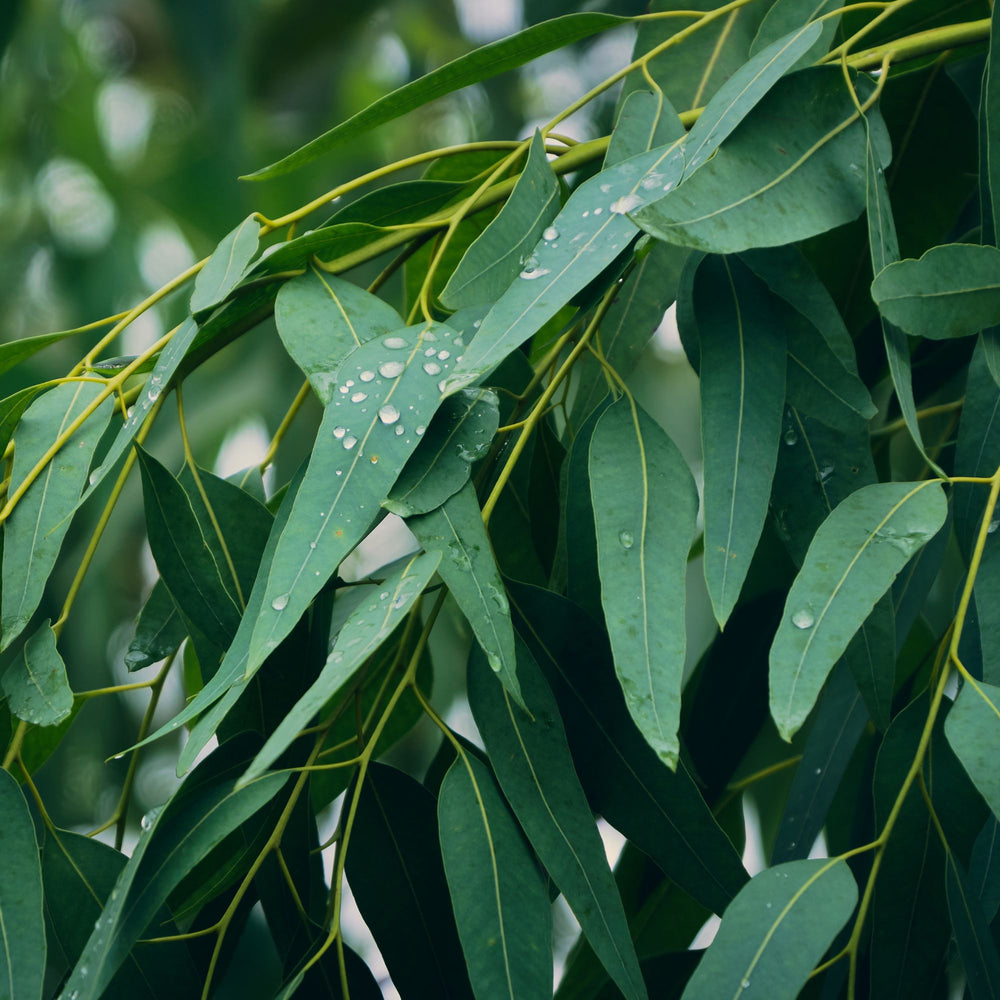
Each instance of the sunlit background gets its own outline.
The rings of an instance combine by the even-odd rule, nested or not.
[[[635,35],[627,26],[536,61],[525,69],[459,92],[346,146],[307,169],[263,185],[236,181],[238,176],[271,162],[380,96],[478,45],[579,6],[557,0],[426,0],[421,4],[370,0],[362,5],[298,0],[0,0],[0,342],[62,329],[122,311],[207,254],[222,235],[255,208],[271,216],[286,212],[345,179],[421,149],[485,137],[520,138],[628,61]],[[257,462],[302,380],[268,322],[218,355],[185,383],[186,414],[197,460],[225,476]],[[116,513],[60,643],[76,690],[143,678],[125,671],[123,655],[156,571],[144,537],[139,489],[133,483]],[[149,696],[136,692],[88,702],[58,752],[39,773],[41,789],[56,823],[84,833],[102,822],[115,807],[126,763],[106,760],[131,743]],[[630,383],[639,401],[666,426],[698,474],[697,381],[682,355],[669,313]],[[455,615],[435,639],[436,702],[454,728],[475,739],[474,723],[458,691],[469,638]],[[164,738],[143,756],[136,781],[133,826],[176,788],[176,743]],[[0,397],[67,370],[93,341],[76,338],[55,345],[0,380]],[[184,292],[147,312],[125,332],[113,354],[137,354],[180,320],[186,308]],[[412,543],[400,521],[388,520],[345,570],[362,575]],[[313,402],[300,417],[267,482],[280,485],[308,451],[320,408]],[[693,663],[713,632],[699,563],[690,569],[689,659]],[[614,93],[571,117],[559,130],[580,140],[609,132]],[[46,599],[55,617],[89,533],[74,527],[62,549],[70,571],[55,577]],[[418,727],[394,759],[419,775],[437,744],[434,732]],[[161,460],[178,469],[181,457],[176,421],[166,414],[148,444]],[[356,912],[346,925],[347,938],[377,968],[377,957]],[[176,682],[161,699],[158,721],[176,712],[184,697]],[[640,13],[644,3],[613,0],[593,7],[621,14]],[[563,908],[556,917],[563,951],[575,934],[571,916]],[[364,286],[378,273],[362,268],[348,276]],[[620,849],[620,837],[605,827],[609,857]],[[251,923],[243,946],[249,957],[256,946]],[[334,827],[330,813],[320,836]]]

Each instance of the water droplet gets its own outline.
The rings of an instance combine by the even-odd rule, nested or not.
[[[379,596],[380,600],[384,600],[388,598],[390,592],[386,591],[382,591]]]
[[[669,192],[673,186],[673,182],[668,181],[663,187],[663,191],[665,192]]]
[[[442,368],[435,362],[427,362],[423,364],[423,369],[427,374],[432,376],[440,374]]]
[[[379,459],[377,455],[373,455],[370,457],[370,461],[373,465],[378,463]]]
[[[769,901],[767,902],[766,902],[765,906],[767,909],[771,909],[773,904]]]
[[[337,469],[335,473],[337,476],[341,476],[343,474],[343,470],[341,469]]]
[[[415,429],[415,433],[418,437],[423,435],[425,433],[426,427],[422,425],[418,425]]]
[[[339,392],[346,395],[349,391],[349,388],[346,384],[339,386]]]
[[[68,1000],[78,1000],[79,994],[79,990],[75,989],[70,992],[68,996]]]
[[[360,373],[359,377],[362,382],[368,382],[372,381],[375,377],[375,373],[369,370],[365,370]]]
[[[818,483],[822,484],[827,482],[834,472],[834,466],[832,462],[828,460],[821,460],[816,471],[815,476]]]
[[[611,189],[611,183],[602,183],[600,187],[601,192],[607,194]]]
[[[155,823],[158,816],[162,809],[162,806],[158,807],[154,807],[144,814],[140,821],[141,828],[145,831],[150,831]]]
[[[822,768],[818,767],[817,767],[814,772],[817,776],[822,774]]]
[[[813,626],[815,622],[814,616],[810,610],[804,608],[797,611],[792,615],[791,620],[794,626],[800,629],[807,629]]]
[[[989,524],[987,529],[987,533],[991,534],[995,533],[1000,525],[1000,519],[993,519]]]
[[[353,379],[349,379],[343,384],[348,388],[352,388],[355,384],[355,383]]]
[[[550,273],[549,269],[538,267],[536,263],[534,266],[530,265],[520,272],[520,278],[527,280],[532,280]]]
[[[85,965],[81,965],[79,969],[79,978],[86,978],[89,973],[89,967]]]
[[[436,342],[437,338],[436,334],[430,330],[425,330],[422,334],[422,339],[428,342]]]
[[[553,226],[549,226],[543,233],[543,239],[546,241],[551,242],[557,239],[559,235],[559,231]]]
[[[397,424],[394,429],[397,436],[402,436],[405,432],[404,428],[401,424]]]
[[[400,414],[397,408],[390,404],[385,404],[379,409],[378,414],[379,418],[382,423],[387,425],[392,424],[399,420]]]
[[[584,211],[581,216],[581,218],[586,218],[590,215],[589,209],[588,211]],[[574,237],[575,241],[576,237]]]
[[[357,443],[357,439],[354,435],[349,435],[343,439],[343,445],[346,450],[352,449]]]
[[[450,352],[446,350],[442,350],[438,352],[437,356],[439,360],[444,361],[450,358]]]
[[[627,530],[620,531],[618,536],[621,546],[626,549],[631,549],[634,543],[634,537],[632,532]]]
[[[603,210],[601,207],[598,207],[593,210],[593,214],[596,216],[601,214]]]
[[[502,667],[502,661],[499,655],[494,652],[487,652],[487,658],[489,665],[494,672],[499,672]]]
[[[750,987],[750,982],[748,979],[744,979],[741,983],[741,987],[744,991],[745,990]]]
[[[277,611],[282,611],[288,606],[289,594],[283,594],[274,598],[271,603],[272,608]]]
[[[367,393],[359,391],[354,393],[351,397],[351,401],[355,403],[361,402],[368,398]]]
[[[648,190],[658,185],[662,179],[662,175],[654,171],[642,179],[640,183],[642,188]]]
[[[792,446],[796,444],[798,440],[798,434],[794,427],[789,426],[785,429],[783,437],[784,443],[789,446]]]
[[[432,347],[426,349],[424,353],[426,357],[433,357],[437,353],[436,348]]]
[[[408,345],[404,338],[396,336],[392,336],[385,339],[383,343],[386,348],[393,350],[405,349]]]
[[[402,362],[394,361],[387,361],[379,365],[379,373],[386,378],[394,378],[399,376],[406,367]]]
[[[333,435],[337,440],[343,439],[346,433],[346,428],[342,426],[338,426],[333,429]]]
[[[636,193],[632,192],[621,197],[614,202],[609,207],[609,211],[613,214],[618,214],[623,215],[631,211],[640,206],[643,202],[642,197]]]

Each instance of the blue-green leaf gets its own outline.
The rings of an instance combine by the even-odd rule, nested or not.
[[[304,274],[290,280],[282,286],[275,301],[275,323],[286,350],[307,377],[320,400],[326,405],[333,397],[337,369],[351,350],[376,336],[399,328],[404,325],[398,313],[386,302],[346,280],[323,272],[313,267]]]
[[[752,879],[725,911],[718,933],[686,986],[682,1000],[729,1000],[794,1000],[838,932],[851,915],[857,900],[857,885],[845,861],[820,859],[795,861],[769,868]]]
[[[109,418],[112,404],[109,398],[72,435],[25,492],[4,525],[3,586],[0,602],[0,650],[7,648],[25,628],[40,603],[47,579],[53,568],[84,487],[92,457]],[[23,414],[14,436],[14,457],[9,492],[16,490],[59,435],[97,399],[102,389],[91,382],[67,382],[40,396]]]
[[[629,19],[601,13],[577,13],[546,21],[475,50],[394,91],[275,163],[247,175],[244,179],[262,180],[288,173],[322,156],[351,138],[457,90],[518,67],[540,56],[618,25],[628,23]]]
[[[522,269],[525,261],[559,208],[559,184],[548,162],[541,134],[536,130],[530,146],[526,163],[509,198],[486,229],[469,248],[452,274],[440,297],[443,304],[450,309],[495,301]]]
[[[591,946],[627,1000],[646,996],[619,895],[605,857],[601,841],[572,763],[556,702],[525,645],[517,641],[518,675],[529,716],[514,704],[485,663],[485,657],[475,650],[470,658],[468,677],[469,702],[500,785],[537,854],[576,916]]]
[[[596,528],[602,601],[617,672],[633,720],[653,749],[672,769],[677,764],[681,683],[685,656],[684,606],[687,553],[693,536],[698,505],[696,486],[682,457],[668,435],[630,400],[620,399],[601,414],[590,444],[590,487]]]
[[[5,771],[0,774],[0,855],[3,859],[0,871],[0,994],[13,1000],[41,1000],[46,963],[46,944],[41,869],[33,822],[23,795],[14,778]]]
[[[54,726],[70,715],[73,708],[73,694],[68,682],[65,665],[56,647],[56,637],[47,619],[27,640],[19,655],[3,674],[2,687],[7,698],[10,711],[19,718],[38,726]]]
[[[945,721],[944,730],[951,747],[994,815],[1000,818],[1000,774],[995,765],[1000,748],[1000,687],[982,682],[966,682]]]
[[[981,901],[971,890],[970,881],[953,854],[948,852],[946,864],[946,895],[953,932],[966,974],[968,992],[974,1000],[996,1000],[1000,995],[1000,960]]]
[[[859,489],[837,506],[815,534],[802,567],[789,592],[785,610],[770,652],[770,700],[772,716],[782,736],[789,740],[807,717],[832,667],[904,565],[941,528],[948,510],[942,487],[934,480],[921,483],[878,483]]]
[[[446,877],[472,985],[477,997],[516,1000],[548,1000],[552,992],[551,911],[547,890],[535,861],[486,767],[471,754],[453,764],[441,784],[438,805],[439,836]]]
[[[239,281],[258,248],[260,228],[256,213],[252,213],[222,240],[197,275],[190,302],[191,313],[195,314],[202,312],[222,302]]]
[[[506,593],[496,563],[473,486],[468,483],[439,508],[427,514],[409,519],[407,524],[427,552],[440,553],[441,560],[438,571],[471,627],[491,666],[515,701],[523,707],[516,671],[514,635]]]
[[[784,333],[771,312],[769,291],[739,260],[708,256],[695,276],[694,307],[700,338],[701,434],[704,463],[705,577],[717,622],[723,627],[737,601],[765,522],[781,436],[785,391],[786,347]]]
[[[811,64],[828,50],[839,23],[839,17],[828,17],[819,22],[820,17],[840,8],[844,0],[776,0],[765,15],[750,48],[752,56],[764,47],[805,22],[819,23],[821,30],[816,40],[796,63],[797,67]]]

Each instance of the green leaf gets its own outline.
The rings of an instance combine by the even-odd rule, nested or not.
[[[705,576],[716,619],[722,628],[736,603],[759,540],[767,512],[781,432],[785,393],[786,346],[783,332],[772,314],[768,289],[737,259],[710,257],[703,262],[695,278],[694,307],[700,338],[701,435],[704,466]]]
[[[0,345],[0,375],[4,374],[18,366],[23,362],[48,346],[82,333],[87,328],[76,328],[68,330],[18,339]]]
[[[1000,233],[1000,135],[998,131],[996,113],[1000,104],[1000,54],[993,29],[997,27],[998,13],[994,8],[991,12],[990,42],[986,66],[983,77],[980,122],[985,163],[980,164],[981,171],[986,176],[980,179],[980,184],[988,187],[990,204],[985,213],[990,215],[994,242]]]
[[[822,32],[821,26],[815,23],[802,25],[800,20],[794,30],[775,41],[749,59],[720,87],[699,116],[684,142],[686,179],[705,163],[785,73],[794,66],[819,38]]]
[[[934,480],[922,483],[890,483],[865,486],[840,503],[817,531],[786,601],[785,611],[770,651],[770,711],[782,736],[788,740],[807,717],[830,670],[906,562],[937,533],[944,522],[948,509],[942,488]]]
[[[326,407],[305,476],[268,569],[261,607],[247,649],[235,641],[226,659],[246,656],[245,676],[251,675],[294,626],[311,601],[366,532],[399,473],[419,441],[440,401],[440,381],[449,374],[459,339],[452,329],[439,323],[407,328],[364,344],[349,355],[339,370],[337,397]],[[426,353],[433,344],[436,354],[432,361]]]
[[[454,998],[472,997],[449,899],[439,844],[434,797],[414,779],[391,767],[374,763],[368,770],[358,803],[347,853],[346,874],[362,914],[370,928],[396,986],[403,995]]]
[[[994,815],[1000,817],[1000,777],[994,764],[1000,743],[1000,687],[982,682],[966,682],[945,721],[944,731],[951,747]]]
[[[97,1000],[171,892],[192,867],[201,860],[234,829],[275,797],[287,781],[287,774],[269,775],[241,790],[234,790],[232,772],[237,771],[245,758],[246,740],[240,739],[217,749],[187,780],[172,800],[153,818],[149,816],[129,862],[125,865],[78,961],[63,988],[63,995],[78,1000]]]
[[[423,439],[407,462],[382,506],[395,514],[405,517],[428,513],[442,504],[468,481],[471,463],[485,456],[499,427],[499,402],[496,393],[485,389],[468,389],[445,399],[434,416]]]
[[[643,851],[682,889],[711,911],[720,913],[748,878],[737,853],[713,817],[694,778],[683,760],[673,772],[658,759],[633,723],[615,675],[607,636],[589,617],[569,601],[547,590],[515,584],[510,592],[518,629],[542,670],[558,702],[575,766],[592,808]]]
[[[1000,839],[1000,824],[992,813],[976,838],[969,862],[969,879],[973,884],[973,888],[988,921],[992,922],[1000,905],[1000,852],[998,852],[998,839]]]
[[[865,132],[838,68],[807,69],[778,81],[717,152],[712,160],[659,200],[630,214],[636,223],[656,238],[718,254],[796,242],[854,220],[865,205],[865,176],[859,165],[864,159]],[[881,162],[888,162],[888,141],[879,141]],[[869,94],[871,85],[857,80],[861,100]]]
[[[790,862],[767,869],[752,879],[725,911],[717,934],[691,978],[683,994],[683,1000],[718,1000],[723,997],[738,1000],[760,997],[769,1000],[794,1000],[836,935],[850,917],[857,900],[857,885],[845,861],[821,859]]]
[[[41,601],[47,579],[54,566],[86,482],[91,459],[110,416],[112,401],[107,400],[74,432],[23,495],[4,525],[2,598],[0,602],[0,650],[8,648],[27,625]],[[102,388],[88,382],[67,382],[40,396],[25,412],[14,435],[14,458],[8,495],[17,489],[59,435],[96,400]]]
[[[686,131],[675,110],[661,93],[655,94],[648,90],[638,90],[627,95],[616,120],[609,142],[603,165],[606,168],[649,149],[666,145],[684,136]]]
[[[518,677],[530,716],[513,704],[477,650],[470,656],[468,678],[469,702],[500,785],[540,860],[580,922],[583,932],[608,972],[628,1000],[646,996],[620,898],[604,854],[603,847],[573,765],[555,701],[524,643],[517,641]]]
[[[366,108],[275,163],[247,175],[243,179],[261,180],[285,174],[317,159],[350,139],[447,94],[523,65],[544,54],[629,21],[629,19],[598,13],[578,13],[546,21],[466,54],[377,100]]]
[[[132,406],[128,416],[101,462],[89,478],[89,486],[79,502],[83,504],[100,485],[108,474],[113,471],[126,452],[163,392],[169,385],[199,333],[199,326],[191,319],[187,319],[175,332],[167,346],[161,351],[157,363]]]
[[[34,399],[48,387],[44,384],[25,388],[0,401],[0,448],[5,450],[24,412]]]
[[[14,778],[5,771],[0,774],[0,856],[4,857],[0,870],[0,940],[3,946],[0,950],[0,979],[3,995],[14,1000],[43,997],[43,981],[46,964],[46,939],[43,915],[42,878],[33,822],[23,795]]]
[[[334,394],[337,369],[351,350],[376,336],[403,326],[403,321],[395,309],[374,295],[343,279],[313,268],[283,284],[275,301],[275,321],[281,340],[289,354],[307,376],[314,390],[324,405],[329,404]]]
[[[477,997],[516,1000],[548,1000],[552,995],[551,911],[547,889],[535,861],[486,767],[470,754],[452,764],[441,785],[437,807],[442,858],[472,985]]]
[[[516,673],[514,635],[507,598],[482,518],[474,487],[469,482],[435,511],[408,520],[407,524],[427,552],[440,553],[439,573],[471,627],[490,665],[514,700],[523,708],[523,703]]]
[[[65,665],[56,647],[56,636],[47,620],[29,637],[19,655],[2,675],[2,688],[7,697],[9,710],[19,718],[38,726],[54,726],[70,715],[73,708],[73,694],[68,682]]]
[[[966,974],[968,992],[974,1000],[992,1000],[1000,995],[1000,961],[982,905],[977,897],[971,890],[969,879],[952,853],[948,853],[946,868],[946,894],[953,932]]]
[[[818,22],[821,27],[820,33],[816,40],[797,62],[796,67],[809,66],[828,51],[839,24],[839,17],[829,17],[819,22],[820,17],[840,8],[844,0],[776,0],[765,15],[750,48],[751,56],[767,45],[806,22]]]
[[[547,226],[559,210],[559,183],[548,162],[541,134],[536,130],[530,146],[526,163],[508,200],[486,229],[469,248],[452,274],[440,297],[443,304],[450,310],[495,301],[526,264],[532,248],[542,239]]]
[[[990,246],[954,243],[933,247],[917,260],[909,259],[891,263],[877,274],[871,286],[871,294],[883,317],[907,333],[933,339],[943,339],[970,335],[1000,322],[1000,250]]]
[[[432,552],[408,557],[399,570],[387,577],[381,586],[373,590],[341,628],[335,643],[318,677],[287,713],[240,780],[242,785],[252,782],[267,769],[296,738],[300,730],[306,727],[323,706],[341,692],[369,657],[373,655],[406,616],[429,583],[441,559],[440,553]]]
[[[123,659],[129,671],[139,670],[173,654],[187,635],[187,629],[162,579],[158,579],[144,605],[137,620],[135,634]]]
[[[684,158],[679,142],[632,157],[602,171],[579,186],[546,231],[554,238],[537,243],[523,269],[491,308],[452,376],[445,383],[449,394],[479,379],[534,334],[570,300],[613,262],[637,234],[637,228],[625,213],[648,201],[654,189],[658,192],[679,182]]]
[[[239,282],[258,247],[260,228],[256,213],[252,213],[222,240],[197,275],[190,301],[191,313],[197,314],[213,307],[224,300],[229,293]]]
[[[687,554],[694,532],[698,503],[695,484],[683,459],[668,435],[631,401],[623,398],[608,408],[599,419],[590,444],[590,487],[596,528],[602,602],[614,656],[615,666],[632,718],[650,745],[672,769],[677,764],[681,682],[685,656],[684,606]]]

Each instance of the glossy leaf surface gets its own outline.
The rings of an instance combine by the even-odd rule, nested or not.
[[[56,647],[56,637],[47,619],[28,639],[18,656],[2,675],[2,686],[10,711],[20,719],[40,726],[54,726],[67,717],[73,709],[73,694],[68,681],[65,665]]]
[[[245,219],[222,240],[197,275],[190,303],[192,313],[196,314],[219,304],[239,282],[247,266],[257,251],[260,228],[255,212]]]

